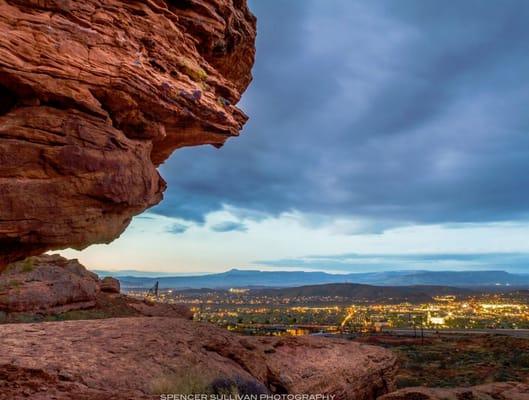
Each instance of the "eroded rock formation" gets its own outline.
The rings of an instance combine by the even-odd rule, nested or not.
[[[202,144],[221,146],[227,138],[238,135],[247,118],[235,105],[251,80],[251,69],[254,59],[255,19],[248,9],[245,0],[83,0],[0,0],[0,269],[9,262],[52,249],[71,247],[80,249],[94,243],[110,242],[124,230],[133,216],[161,201],[165,184],[156,169],[176,148]]]
[[[96,274],[88,270],[76,260],[69,260],[58,255],[42,255],[27,258],[23,261],[11,263],[0,274],[0,322],[41,321],[47,318],[85,319],[136,316],[150,316],[193,319],[193,313],[186,305],[160,303],[134,298],[120,294],[120,283],[116,278],[106,277],[100,280]]]
[[[49,314],[96,307],[96,298],[100,290],[100,282],[97,275],[89,271],[76,260],[68,260],[60,256],[45,256],[31,257],[23,261],[10,264],[0,275],[0,312],[7,313],[38,313]]]
[[[102,279],[100,283],[100,287],[101,291],[109,293],[114,293],[119,294],[121,290],[120,284],[119,280],[116,279],[112,277],[106,277]]]
[[[0,376],[7,376],[5,380],[0,379],[0,399],[38,398],[39,393],[58,399],[84,398],[89,399],[131,399],[154,398],[148,394],[181,392],[193,388],[201,394],[205,388],[197,388],[195,383],[236,384],[241,395],[246,391],[286,393],[331,393],[341,400],[373,400],[392,389],[396,366],[396,358],[389,350],[348,341],[325,338],[305,337],[300,338],[254,337],[240,337],[220,328],[179,318],[144,318],[140,317],[38,324],[20,324],[0,325]],[[186,387],[178,385],[184,376]]]

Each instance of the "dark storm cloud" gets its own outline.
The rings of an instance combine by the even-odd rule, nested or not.
[[[229,221],[225,221],[214,225],[210,229],[216,232],[232,232],[236,231],[240,232],[248,230],[247,229],[246,225],[242,224],[243,223]]]
[[[250,6],[258,18],[257,56],[253,83],[240,104],[251,117],[243,135],[228,142],[222,150],[205,147],[179,150],[161,170],[169,185],[165,201],[154,210],[158,213],[203,223],[205,214],[228,205],[267,214],[295,210],[318,215],[362,217],[394,223],[422,223],[475,222],[526,218],[529,210],[529,115],[527,108],[529,101],[529,3],[525,1],[396,1],[253,1]]]

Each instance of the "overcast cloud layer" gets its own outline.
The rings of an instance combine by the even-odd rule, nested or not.
[[[242,136],[232,140],[221,150],[207,147],[179,150],[161,170],[169,185],[165,201],[153,211],[163,215],[201,222],[206,214],[226,204],[253,212],[275,215],[292,210],[320,216],[368,218],[382,227],[413,223],[477,222],[525,219],[529,210],[529,84],[529,3],[525,1],[362,1],[280,1],[251,1],[251,7],[259,20],[257,55],[253,83],[241,104],[251,118]]]
[[[257,56],[253,82],[240,105],[251,118],[242,135],[219,150],[209,147],[179,149],[161,169],[169,185],[164,202],[136,219],[122,237],[109,245],[92,246],[81,252],[66,250],[63,255],[78,258],[91,267],[176,272],[210,272],[236,268],[314,269],[341,272],[405,269],[503,269],[516,272],[529,272],[529,50],[529,1],[457,0],[372,1],[334,0],[250,0],[250,6],[258,18]]]
[[[368,272],[387,271],[399,269],[408,270],[424,269],[429,270],[505,270],[517,273],[527,273],[527,266],[529,262],[529,254],[525,253],[442,253],[420,254],[348,254],[308,256],[301,258],[296,258],[272,260],[263,260],[255,263],[259,266],[269,266],[279,268],[310,270],[334,270],[344,272]]]

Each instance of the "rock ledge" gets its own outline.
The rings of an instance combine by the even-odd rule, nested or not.
[[[42,387],[46,388],[46,398],[69,399],[75,392],[76,398],[104,399],[147,398],[158,390],[160,380],[188,373],[195,365],[195,372],[231,382],[244,382],[244,387],[259,391],[282,393],[333,393],[341,400],[371,400],[393,389],[396,360],[392,353],[384,349],[352,342],[324,338],[306,337],[293,338],[241,337],[214,326],[180,318],[139,317],[100,320],[56,322],[52,323],[0,325],[0,376],[12,374],[24,377],[0,382],[0,398],[19,399],[26,395],[37,396]]]

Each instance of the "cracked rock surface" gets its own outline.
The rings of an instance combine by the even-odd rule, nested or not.
[[[397,358],[389,350],[353,342],[328,338],[306,337],[242,337],[217,327],[180,318],[134,317],[100,320],[56,322],[52,323],[0,325],[0,399],[41,398],[71,399],[72,397],[85,399],[131,399],[152,398],[157,389],[165,388],[181,376],[231,383],[242,386],[242,391],[247,390],[263,393],[318,393],[335,394],[339,400],[373,400],[393,389]]]
[[[254,62],[255,18],[249,11],[244,0],[109,0],[0,0],[0,268],[12,261],[49,250],[70,247],[80,249],[94,243],[108,243],[120,235],[133,216],[160,202],[166,185],[156,169],[176,148],[203,144],[221,146],[229,137],[238,135],[247,118],[235,105],[251,80],[251,68]]]

